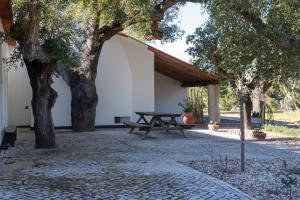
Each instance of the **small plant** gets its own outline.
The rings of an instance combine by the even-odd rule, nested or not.
[[[209,130],[213,130],[214,131],[219,129],[220,125],[220,123],[218,122],[210,121],[209,125],[208,123],[208,128]]]
[[[193,110],[193,102],[189,99],[191,98],[187,98],[183,100],[183,102],[178,103],[178,107],[179,106],[181,107],[183,112],[185,113],[192,112]]]
[[[190,98],[187,98],[183,100],[184,101],[179,103],[178,105],[181,107],[184,114],[183,118],[182,119],[183,124],[187,125],[188,124],[190,125],[195,123],[195,119],[193,115],[193,103]]]
[[[289,199],[291,200],[292,198],[292,190],[293,186],[297,186],[297,178],[290,173],[291,172],[286,171],[287,169],[287,164],[285,160],[283,160],[283,168],[282,170],[278,175],[280,179],[282,184],[283,184],[284,188],[288,188],[289,190]]]
[[[220,125],[220,123],[218,122],[210,121],[210,123],[208,124],[215,125]]]
[[[283,171],[280,175],[280,179],[282,184],[283,184],[284,187],[289,189],[289,199],[291,200],[292,198],[292,190],[293,186],[296,186],[297,184],[297,178],[290,173],[285,171]]]

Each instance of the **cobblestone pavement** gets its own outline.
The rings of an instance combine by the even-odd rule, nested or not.
[[[146,140],[141,140],[141,136],[137,134],[129,135],[126,129],[104,129],[91,133],[75,133],[64,131],[57,131],[57,148],[49,150],[42,150],[34,149],[34,136],[32,132],[24,129],[18,133],[18,140],[15,149],[5,153],[2,161],[0,173],[0,199],[250,199],[252,198],[229,185],[182,164],[180,161],[210,159],[213,150],[216,155],[225,154],[230,158],[238,157],[239,141],[231,140],[200,133],[195,131],[187,133],[188,139],[183,139],[180,133],[175,133],[171,135],[163,133],[152,133],[150,138]],[[252,142],[247,145],[248,157],[257,157],[257,153],[266,152],[259,157],[280,156],[299,156],[299,149],[293,144],[288,144],[284,146]],[[15,156],[10,157],[15,152]]]

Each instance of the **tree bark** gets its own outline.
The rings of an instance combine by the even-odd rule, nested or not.
[[[99,23],[91,23],[91,25],[89,28],[89,36],[87,39],[86,46],[83,53],[81,61],[81,65],[79,68],[71,69],[66,69],[62,71],[59,71],[60,74],[69,86],[71,91],[72,96],[71,109],[71,114],[72,130],[75,132],[81,132],[94,131],[95,129],[96,107],[98,103],[98,99],[96,87],[95,82],[97,74],[97,70],[99,59],[104,42],[108,40],[117,33],[123,29],[119,23],[114,23],[110,26],[104,26],[98,29]]]
[[[27,70],[30,79],[30,83],[32,88],[32,100],[31,102],[34,119],[35,139],[36,137],[35,144],[36,148],[51,148],[55,147],[55,135],[54,128],[51,111],[52,107],[53,107],[57,97],[57,94],[54,89],[51,88],[52,81],[51,74],[52,76],[53,64],[54,64],[52,59],[41,46],[39,37],[40,21],[39,17],[40,15],[40,1],[36,0],[29,0],[28,3],[28,14],[29,18],[27,34],[28,38],[24,41],[22,37],[16,38],[22,50],[22,54]]]
[[[263,126],[265,123],[265,108],[264,110],[265,102],[265,97],[267,90],[271,87],[272,83],[273,82],[264,82],[259,86],[255,87],[255,88],[253,92],[253,112],[252,117],[258,117],[262,118],[260,119]]]
[[[51,76],[52,72],[52,63],[43,63],[37,60],[31,61],[24,59],[26,65],[27,71],[29,76],[33,94],[31,103],[32,105],[32,110],[34,118],[34,128],[35,132],[36,144],[35,143],[36,148],[51,148],[55,147],[55,134],[54,127],[51,110],[55,103],[57,96],[56,92],[52,87],[51,89],[52,80]]]
[[[253,112],[252,117],[259,117],[259,116],[261,112],[260,100],[261,98],[260,99],[261,93],[261,91],[259,87],[256,87],[253,92]]]
[[[70,78],[68,84],[70,87],[72,96],[71,107],[71,116],[72,128],[74,132],[94,131],[95,129],[96,107],[98,102],[98,98],[96,88],[95,81],[89,80],[83,75],[74,72],[70,72]]]
[[[65,81],[69,85],[71,92],[72,97],[71,104],[71,116],[72,130],[75,132],[83,132],[94,131],[95,129],[96,108],[98,103],[98,97],[95,82],[97,71],[98,62],[103,44],[96,47],[91,43],[88,49],[87,47],[83,57],[82,66],[78,69],[65,69],[65,72],[60,73]]]
[[[245,105],[244,120],[244,124],[245,128],[249,129],[250,127],[251,129],[251,117],[252,107],[252,103],[250,94],[246,94],[245,97]]]

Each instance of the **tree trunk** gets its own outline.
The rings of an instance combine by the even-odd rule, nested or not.
[[[253,92],[253,112],[252,117],[259,117],[259,116],[261,112],[260,100],[261,98],[260,99],[261,93],[261,91],[259,87],[256,87]]]
[[[260,126],[264,126],[266,122],[265,106],[265,101],[260,101],[260,105],[261,109],[260,107],[261,111],[260,118],[261,122]]]
[[[92,44],[86,45],[90,47],[85,50],[83,58],[82,66],[78,69],[66,69],[59,73],[63,78],[70,88],[72,96],[71,105],[71,116],[72,130],[75,132],[83,132],[94,131],[95,129],[96,107],[98,103],[98,99],[95,81],[97,73],[98,62],[102,48],[103,43],[96,47],[94,47],[93,43],[90,41]]]
[[[249,129],[250,127],[251,129],[251,117],[252,107],[252,103],[251,99],[250,94],[246,94],[245,97],[245,105],[244,120],[244,124],[245,128]]]
[[[71,90],[72,97],[71,106],[71,113],[72,127],[73,131],[78,132],[90,131],[94,131],[95,129],[96,107],[98,102],[98,98],[95,83],[95,81],[89,80],[83,75],[76,73],[72,73],[69,81],[69,85]]]
[[[37,60],[31,61],[24,59],[27,69],[28,74],[29,76],[33,94],[31,103],[32,105],[32,109],[34,120],[34,125],[36,141],[35,148],[51,148],[55,147],[55,134],[54,127],[51,110],[55,103],[57,96],[56,91],[51,87],[52,81],[51,75],[52,75],[52,63],[43,63]]]
[[[72,128],[74,132],[94,131],[95,129],[96,107],[98,103],[98,99],[95,82],[97,74],[98,63],[104,42],[108,40],[120,31],[123,30],[122,26],[118,23],[114,23],[110,26],[104,26],[99,29],[99,20],[96,20],[96,22],[90,24],[88,32],[89,37],[87,38],[86,45],[81,60],[81,65],[79,68],[71,69],[66,69],[59,72],[65,81],[70,87],[72,96],[71,109]]]
[[[240,136],[241,143],[240,152],[240,158],[241,162],[240,164],[241,168],[241,172],[244,172],[245,170],[245,125],[244,127],[245,123],[245,100],[246,100],[243,95],[240,95],[240,128],[241,135]]]

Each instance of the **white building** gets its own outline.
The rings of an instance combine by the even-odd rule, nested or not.
[[[8,119],[7,115],[8,111],[7,106],[7,65],[6,67],[3,61],[3,58],[7,58],[8,55],[9,57],[10,51],[13,47],[11,46],[15,46],[15,41],[6,39],[8,40],[3,41],[2,42],[0,38],[0,138],[2,141],[3,133],[5,128],[8,124],[7,119]],[[10,2],[5,0],[1,0],[0,3],[0,33],[8,33],[12,24],[11,17],[11,9]]]
[[[121,125],[120,120],[124,119],[137,120],[135,112],[140,111],[174,112],[181,113],[178,103],[185,99],[187,94],[186,87],[195,86],[202,86],[210,84],[217,84],[218,80],[214,77],[174,57],[123,34],[118,34],[105,43],[100,58],[98,69],[98,75],[96,80],[97,92],[99,100],[96,117],[96,126],[102,126]],[[8,124],[18,126],[33,126],[33,121],[31,110],[31,90],[27,73],[25,68],[19,68],[17,69],[11,69],[8,74]],[[71,127],[71,97],[70,90],[66,83],[59,77],[54,77],[54,82],[53,87],[58,93],[58,97],[52,113],[55,127]],[[212,93],[211,106],[214,110],[218,101],[212,99],[218,98],[216,93]],[[217,88],[215,85],[210,87]]]

